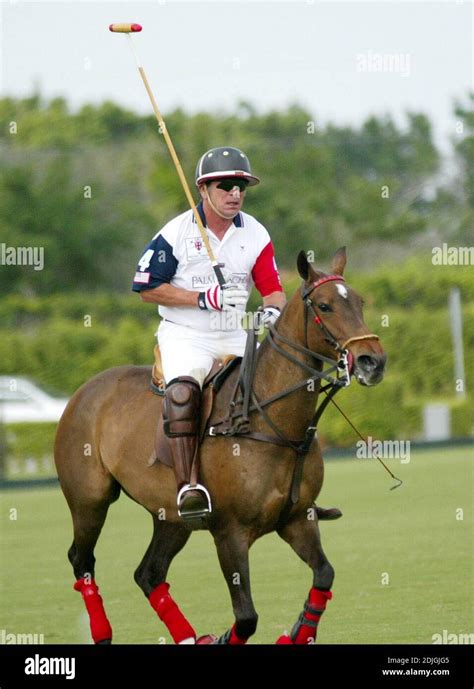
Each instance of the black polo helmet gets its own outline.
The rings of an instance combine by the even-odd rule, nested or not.
[[[202,155],[198,162],[195,175],[196,185],[217,179],[230,178],[234,177],[247,180],[250,187],[260,183],[260,179],[252,174],[250,164],[246,155],[239,149],[231,147],[216,147],[208,151]]]

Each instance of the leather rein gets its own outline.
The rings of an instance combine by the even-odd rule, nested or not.
[[[298,500],[304,461],[314,439],[319,421],[328,404],[337,392],[350,384],[353,359],[347,347],[353,342],[367,340],[379,340],[378,336],[372,333],[349,338],[342,344],[335,338],[317,313],[310,295],[320,286],[331,281],[345,281],[341,275],[328,275],[308,285],[303,284],[301,288],[301,296],[304,302],[304,316],[305,346],[293,341],[279,333],[274,325],[270,326],[267,339],[271,347],[282,356],[309,373],[307,378],[262,401],[258,399],[253,388],[253,381],[255,372],[257,340],[255,328],[249,329],[245,351],[240,370],[240,374],[234,388],[227,417],[206,429],[206,435],[240,436],[291,448],[295,451],[297,456],[293,476],[289,499],[280,517],[280,521]],[[278,400],[285,398],[303,387],[309,388],[311,382],[327,382],[318,389],[326,394],[325,398],[317,407],[306,429],[304,439],[291,439],[274,423],[265,409]],[[314,321],[322,331],[326,341],[339,353],[339,358],[335,360],[312,351],[308,346],[308,327],[310,311],[314,314]],[[270,435],[250,430],[250,413],[258,411],[275,435]],[[283,343],[296,352],[306,355],[320,363],[321,370],[315,368],[297,358],[294,354],[283,348],[280,343]]]
[[[308,286],[302,285],[301,295],[305,305],[305,347],[281,335],[272,324],[269,329],[268,340],[273,349],[288,360],[307,371],[309,375],[306,379],[262,401],[258,400],[252,386],[255,371],[256,329],[249,329],[247,344],[240,371],[230,405],[230,413],[225,419],[212,425],[208,430],[208,435],[243,435],[256,439],[290,447],[300,454],[304,451],[309,431],[316,428],[315,423],[321,416],[329,401],[327,397],[318,407],[307,429],[303,440],[293,440],[287,437],[271,420],[264,409],[276,401],[284,398],[303,387],[309,387],[310,382],[325,380],[328,384],[319,389],[332,396],[341,389],[349,386],[352,366],[351,355],[347,348],[352,342],[372,339],[379,340],[376,334],[368,334],[349,338],[341,345],[324,324],[315,310],[310,296],[313,291],[326,282],[337,280],[344,281],[343,276],[332,275],[324,277]],[[340,355],[336,363],[333,359],[314,352],[308,346],[308,330],[309,310],[313,311],[315,323],[322,329],[326,339]],[[248,431],[249,414],[254,411],[259,411],[267,423],[276,432],[276,437]],[[295,351],[305,354],[329,367],[323,371],[312,367],[281,347],[277,342],[283,342]],[[243,393],[237,400],[238,389]]]

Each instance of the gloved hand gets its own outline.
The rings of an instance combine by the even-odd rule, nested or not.
[[[269,305],[264,307],[258,311],[259,317],[259,326],[262,327],[263,326],[267,328],[274,324],[280,315],[281,312],[279,307]]]
[[[233,309],[244,311],[248,298],[248,291],[240,285],[229,285],[227,284],[222,286],[218,285],[210,288],[205,292],[199,293],[198,302],[199,308],[203,310],[226,311]]]

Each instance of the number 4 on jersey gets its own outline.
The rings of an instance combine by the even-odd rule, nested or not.
[[[138,266],[141,272],[145,272],[146,270],[149,266],[152,258],[154,254],[154,250],[150,249],[149,248],[143,255],[138,263]]]

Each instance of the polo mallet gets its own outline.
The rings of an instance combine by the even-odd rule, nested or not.
[[[210,245],[207,235],[196,207],[185,176],[173,144],[164,121],[161,114],[135,47],[131,34],[142,31],[142,26],[136,23],[116,23],[109,26],[110,32],[125,34],[129,40],[129,43],[139,72],[152,105],[159,126],[159,130],[163,135],[185,194],[192,210],[202,239],[211,263],[219,285],[224,286],[225,279]]]

